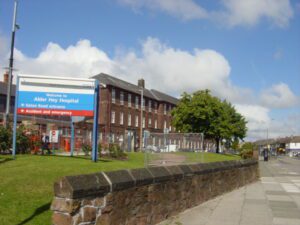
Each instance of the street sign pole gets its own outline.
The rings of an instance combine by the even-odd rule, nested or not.
[[[95,85],[94,102],[94,113],[93,130],[93,136],[92,153],[92,160],[93,162],[97,162],[98,154],[98,121],[99,103],[99,94],[100,90],[99,88],[99,84],[98,80],[95,80]]]
[[[16,140],[17,124],[17,114],[18,98],[19,82],[19,78],[17,75],[17,82],[15,97],[15,104],[14,113],[13,130],[13,149],[12,154],[14,160],[16,156]]]
[[[75,135],[75,131],[74,126],[73,117],[71,117],[71,157],[73,157],[74,151],[74,145]]]

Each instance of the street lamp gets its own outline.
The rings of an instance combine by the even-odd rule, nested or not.
[[[13,60],[14,50],[15,34],[16,30],[20,28],[19,27],[16,23],[17,10],[18,4],[18,0],[15,0],[14,3],[13,25],[12,28],[11,44],[11,48],[9,62],[9,77],[7,87],[6,105],[6,109],[4,117],[4,126],[8,128],[9,120],[10,107],[11,91],[12,82],[13,74],[12,76],[13,66]]]

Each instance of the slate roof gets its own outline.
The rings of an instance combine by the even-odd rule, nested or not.
[[[7,83],[5,83],[1,81],[0,82],[0,94],[2,95],[6,95],[7,93]],[[12,96],[15,96],[16,85],[13,84],[12,86],[11,93]]]
[[[93,76],[92,78],[99,80],[102,84],[114,86],[133,93],[140,94],[140,87],[131,83],[125,81],[104,73],[100,73],[100,74]],[[151,89],[151,90],[144,88],[144,96],[153,99],[160,101],[168,102],[176,105],[179,101],[178,99],[164,93]]]

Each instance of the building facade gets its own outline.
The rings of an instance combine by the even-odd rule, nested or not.
[[[163,133],[167,128],[170,133],[175,131],[171,124],[171,110],[175,107],[178,102],[178,99],[153,89],[150,90],[145,88],[145,82],[143,79],[139,80],[137,85],[132,84],[109,75],[102,73],[93,77],[99,81],[101,85],[100,94],[99,127],[99,138],[102,143],[122,143],[126,145],[125,149],[132,150],[139,148],[140,128],[142,128],[152,133]],[[141,109],[143,112],[143,117],[141,114]]]

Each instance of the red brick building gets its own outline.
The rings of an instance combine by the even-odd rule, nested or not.
[[[125,143],[127,149],[130,150],[139,147],[139,142],[140,126],[143,126],[143,129],[151,132],[162,133],[166,127],[171,131],[174,131],[171,125],[171,110],[175,107],[178,102],[178,99],[153,89],[146,89],[144,79],[139,80],[137,85],[132,84],[109,75],[102,73],[93,77],[99,81],[101,85],[100,98],[99,123],[99,133],[101,142],[120,142]],[[141,121],[141,90],[143,90],[143,118]]]

